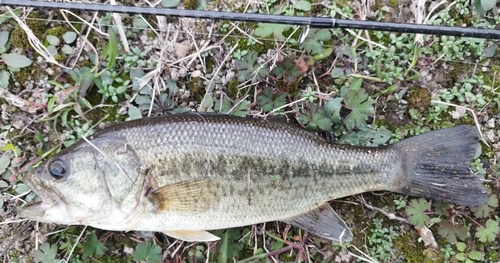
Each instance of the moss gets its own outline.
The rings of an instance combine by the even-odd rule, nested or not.
[[[491,262],[498,262],[498,261],[500,258],[499,252],[492,249],[491,250],[487,250],[485,257],[485,258]]]
[[[28,38],[25,31],[17,23],[14,29],[10,35],[10,41],[11,45],[15,48],[26,49],[30,49],[31,47],[30,42],[29,44]],[[46,29],[45,21],[40,19],[39,15],[33,12],[27,17],[32,19],[26,19],[26,25],[31,29],[33,33],[37,38],[42,39],[43,36]]]
[[[451,70],[448,71],[446,75],[447,76],[449,81],[446,84],[451,87],[457,82],[469,73],[470,73],[470,67],[464,63],[462,63],[458,61],[452,61],[454,62],[450,62]]]
[[[227,86],[227,93],[228,97],[232,99],[236,99],[238,97],[239,91],[238,87],[239,83],[236,79],[233,79]]]
[[[397,0],[391,0],[388,2],[388,6],[393,7],[398,7],[399,5],[399,1]]]
[[[204,84],[202,79],[198,77],[199,78],[193,78],[186,83],[186,89],[190,91],[191,95],[197,102],[201,102],[206,92],[206,88]]]
[[[45,36],[50,35],[54,36],[62,40],[63,35],[69,31],[70,31],[69,29],[63,26],[57,26],[46,30],[45,32]]]
[[[199,1],[197,0],[184,0],[182,1],[185,9],[190,10],[195,10],[199,5]]]
[[[406,100],[408,101],[408,105],[410,109],[417,109],[423,112],[427,111],[429,108],[431,104],[431,95],[428,90],[420,87],[411,87],[406,94]]]
[[[401,235],[394,240],[394,244],[397,249],[404,255],[405,262],[410,263],[423,263],[444,262],[443,256],[436,251],[425,247],[423,243],[418,241],[419,236],[416,233],[416,231],[411,231]]]
[[[29,80],[35,80],[42,79],[42,76],[46,76],[47,75],[44,68],[41,68],[39,64],[37,63],[32,63],[32,65],[17,72],[13,72],[14,79],[21,84],[21,87],[24,87],[24,84]]]

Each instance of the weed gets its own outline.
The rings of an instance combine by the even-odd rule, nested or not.
[[[371,233],[368,237],[368,245],[371,249],[371,256],[378,259],[382,261],[388,261],[392,256],[394,252],[394,241],[399,235],[397,226],[383,227],[382,220],[374,217],[373,222],[374,228],[372,228]]]

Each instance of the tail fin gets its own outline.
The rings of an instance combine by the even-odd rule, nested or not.
[[[403,167],[408,177],[405,186],[397,191],[403,194],[425,197],[438,201],[473,207],[482,205],[487,202],[488,194],[480,179],[470,171],[469,167],[477,149],[479,136],[477,130],[474,126],[466,125],[451,128],[433,131],[404,140],[396,144],[403,155]]]

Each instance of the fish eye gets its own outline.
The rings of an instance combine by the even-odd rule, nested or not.
[[[65,177],[70,173],[68,173],[69,171],[66,162],[60,159],[56,159],[49,164],[48,169],[51,175],[54,179],[59,180]]]

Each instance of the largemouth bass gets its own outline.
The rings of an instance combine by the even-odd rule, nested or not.
[[[209,241],[219,239],[206,231],[242,226],[277,220],[292,224],[321,237],[338,241],[350,241],[353,235],[344,222],[331,208],[327,201],[369,191],[389,191],[472,207],[485,204],[488,194],[479,178],[470,172],[469,167],[478,145],[478,133],[475,127],[466,125],[430,132],[407,139],[393,145],[381,147],[357,147],[328,143],[318,136],[296,126],[282,122],[218,115],[181,114],[135,120],[112,126],[63,150],[23,179],[40,196],[41,202],[30,204],[17,213],[22,217],[42,222],[65,224],[83,224],[106,230],[124,231],[128,230],[159,231],[176,238],[189,241]]]

